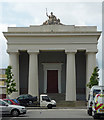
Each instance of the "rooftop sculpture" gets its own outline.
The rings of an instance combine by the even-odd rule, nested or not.
[[[62,25],[62,23],[60,23],[60,19],[57,19],[55,15],[54,16],[52,11],[51,14],[52,15],[48,15],[46,11],[46,14],[49,19],[44,22],[43,25],[56,25],[54,24]]]

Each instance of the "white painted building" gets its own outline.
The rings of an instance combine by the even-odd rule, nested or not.
[[[12,97],[16,97],[20,94],[27,93],[31,94],[34,96],[38,95],[42,93],[65,93],[66,97],[66,101],[69,101],[84,100],[87,98],[88,94],[88,89],[86,86],[87,82],[88,83],[94,68],[96,65],[96,53],[98,52],[97,47],[98,40],[100,36],[101,32],[97,31],[97,27],[95,26],[76,26],[72,25],[52,24],[48,24],[50,25],[43,24],[45,25],[36,26],[32,25],[28,27],[10,27],[8,28],[8,32],[4,32],[4,35],[7,40],[7,47],[8,45],[7,51],[9,55],[10,61],[10,65],[12,66],[17,89],[18,89],[18,92],[12,94]]]
[[[0,99],[7,97],[6,96],[6,78],[7,80],[6,76],[5,71],[7,69],[0,69]]]

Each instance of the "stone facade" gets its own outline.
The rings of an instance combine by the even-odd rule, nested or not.
[[[94,68],[96,65],[96,53],[98,52],[97,47],[98,40],[100,36],[101,32],[97,31],[97,27],[95,26],[85,26],[63,25],[39,25],[41,26],[19,27],[10,27],[8,28],[8,32],[4,32],[4,36],[6,37],[8,46],[7,51],[9,55],[10,59],[10,65],[12,66],[13,70],[14,78],[15,78],[18,91],[17,93],[13,93],[11,97],[17,97],[18,95],[26,92],[27,93],[34,95],[32,96],[37,96],[42,93],[47,93],[47,88],[48,80],[47,76],[48,70],[56,70],[58,73],[57,82],[58,80],[58,93],[65,93],[66,97],[66,101],[75,101],[81,98],[82,96],[82,99],[86,99],[88,97],[88,93],[89,91],[87,87],[86,89],[86,84],[88,83]],[[25,92],[23,92],[23,88],[24,90]]]

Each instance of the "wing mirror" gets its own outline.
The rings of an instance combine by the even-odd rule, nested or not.
[[[7,107],[8,105],[9,104],[4,105]]]

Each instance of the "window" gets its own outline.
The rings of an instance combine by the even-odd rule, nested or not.
[[[27,94],[28,98],[32,98],[32,95],[28,95]]]
[[[42,96],[42,100],[44,101],[51,102],[51,99],[47,96]]]
[[[13,103],[9,100],[8,99],[8,103],[12,105]]]
[[[3,100],[6,102],[12,105],[12,102],[9,100]]]
[[[23,98],[24,99],[28,98],[28,96],[26,95],[24,95]]]
[[[88,100],[90,100],[90,93],[88,96]]]
[[[0,106],[6,106],[6,102],[5,104],[3,101],[0,101]]]
[[[22,96],[18,97],[18,100],[25,99],[23,98],[25,97]]]
[[[96,95],[97,94],[102,91],[98,89],[95,89],[93,92],[93,99]]]

